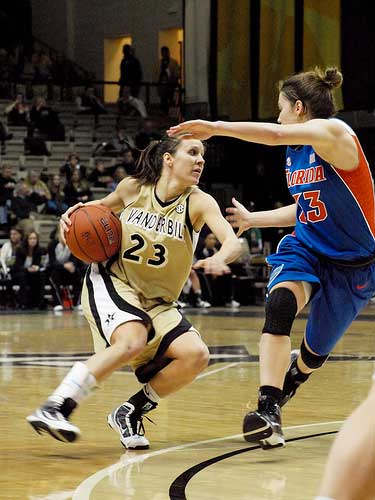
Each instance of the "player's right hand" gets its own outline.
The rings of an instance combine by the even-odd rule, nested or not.
[[[177,136],[185,139],[189,139],[206,140],[215,135],[215,126],[214,122],[207,121],[203,120],[190,120],[171,127],[167,131],[167,135],[171,137]]]
[[[226,218],[233,228],[238,228],[237,232],[237,236],[240,237],[243,232],[251,227],[250,218],[250,212],[240,203],[233,197],[232,199],[233,207],[226,208],[227,215]]]
[[[84,205],[81,201],[68,209],[65,213],[61,215],[60,222],[60,234],[62,241],[66,244],[65,236],[65,232],[69,232],[69,228],[71,224],[70,216],[75,210]]]

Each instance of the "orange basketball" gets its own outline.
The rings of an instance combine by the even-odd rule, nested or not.
[[[83,261],[88,263],[105,261],[114,255],[118,252],[121,244],[121,222],[113,212],[103,205],[89,206],[80,207],[71,214],[70,219],[72,223],[68,232],[65,233],[66,242],[73,255]]]

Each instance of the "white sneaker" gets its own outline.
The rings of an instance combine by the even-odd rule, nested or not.
[[[59,407],[50,402],[47,402],[26,418],[26,419],[36,431],[40,434],[43,432],[47,432],[54,438],[63,442],[72,442],[79,438],[81,434],[80,429],[69,422],[59,410]]]
[[[115,410],[115,411],[108,415],[107,420],[109,426],[120,434],[120,440],[123,446],[129,449],[149,449],[149,442],[144,435],[144,429],[141,416],[135,414],[135,409],[134,405],[128,402],[126,402]]]
[[[57,305],[53,307],[53,311],[56,312],[63,311],[64,309],[62,305]]]
[[[232,301],[226,303],[225,306],[226,307],[234,308],[238,308],[240,307],[240,303],[234,300],[230,300]]]
[[[196,307],[201,308],[207,308],[211,307],[211,304],[209,302],[205,301],[200,298],[198,298],[196,305]]]

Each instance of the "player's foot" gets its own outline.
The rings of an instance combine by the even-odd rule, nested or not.
[[[295,394],[298,388],[303,382],[295,378],[298,373],[296,365],[297,361],[300,351],[298,350],[292,350],[291,355],[290,364],[285,377],[284,382],[283,388],[282,399],[280,405],[280,407],[284,406]]]
[[[120,440],[123,446],[129,449],[149,449],[149,442],[144,435],[144,429],[142,421],[142,415],[136,411],[134,405],[128,402],[126,402],[108,415],[107,421],[109,426],[120,434]]]
[[[280,407],[273,398],[263,397],[263,400],[259,402],[258,411],[250,412],[245,416],[243,423],[243,431],[245,440],[254,443],[259,443],[263,449],[269,449],[284,446],[285,441],[281,425],[281,420]]]
[[[35,430],[40,434],[46,432],[56,439],[63,442],[72,442],[79,438],[81,434],[80,429],[69,422],[65,416],[61,412],[61,406],[47,399],[46,403],[39,408],[33,413],[25,418]]]

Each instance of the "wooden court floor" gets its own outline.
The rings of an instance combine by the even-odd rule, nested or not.
[[[211,365],[193,384],[165,400],[150,415],[155,424],[146,421],[146,432],[152,447],[147,451],[127,452],[120,444],[116,434],[106,426],[106,414],[141,387],[129,371],[118,371],[85,402],[72,419],[82,430],[82,439],[75,444],[62,444],[45,435],[38,436],[25,421],[25,416],[43,401],[59,382],[75,360],[85,359],[92,349],[90,334],[84,318],[77,313],[51,314],[17,314],[0,316],[0,500],[170,500],[311,500],[315,495],[329,447],[341,422],[367,393],[374,368],[375,350],[375,305],[370,305],[353,324],[320,373],[315,374],[283,411],[283,423],[288,443],[284,449],[263,451],[243,441],[241,434],[242,419],[248,406],[254,408],[257,399],[258,371],[257,347],[263,320],[262,307],[240,308],[237,313],[226,309],[187,311],[186,315],[201,332],[211,351]],[[296,321],[292,338],[295,348],[299,345],[305,322],[303,316]]]

